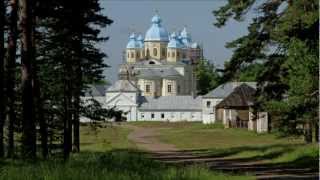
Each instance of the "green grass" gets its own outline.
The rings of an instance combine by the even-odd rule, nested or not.
[[[127,139],[127,135],[132,131],[122,126],[110,126],[102,125],[106,127],[94,130],[89,126],[81,126],[81,153],[72,155],[68,161],[64,162],[58,158],[51,158],[46,161],[39,160],[34,162],[30,162],[21,160],[0,160],[0,179],[7,180],[87,180],[91,179],[104,180],[167,180],[212,180],[223,180],[227,179],[232,180],[245,180],[256,179],[252,176],[248,175],[228,174],[210,170],[205,166],[199,165],[185,167],[180,165],[168,165],[151,159],[143,153],[136,150],[136,146]]]
[[[209,179],[220,180],[228,179],[233,180],[247,180],[254,179],[254,176],[234,175],[211,171],[202,166],[193,166],[187,167],[168,165],[146,158],[145,155],[138,152],[130,151],[119,151],[111,151],[103,153],[95,152],[85,152],[78,154],[72,156],[68,162],[64,162],[60,160],[54,160],[33,162],[25,162],[20,160],[8,161],[0,161],[2,165],[0,173],[0,179],[7,180],[87,180],[91,179],[100,180],[148,180],[152,179],[157,180],[192,180],[211,180]]]
[[[129,129],[124,127],[116,126],[109,124],[103,124],[103,128],[100,128],[94,129],[90,126],[82,126],[81,125],[80,130],[81,150],[85,151],[104,152],[109,150],[118,149],[131,149],[135,148],[135,144],[127,139],[127,135],[132,131]]]
[[[316,168],[318,167],[319,153],[319,148],[317,144],[304,144],[304,143],[302,138],[279,138],[275,133],[265,134],[260,134],[242,129],[224,129],[220,124],[208,125],[204,125],[200,123],[189,123],[185,122],[173,123],[168,123],[154,122],[150,123],[146,122],[138,123],[134,125],[159,129],[160,133],[158,137],[162,142],[173,144],[178,148],[182,150],[189,150],[200,156],[222,157],[228,159],[240,159],[250,161],[259,161],[268,164],[280,164],[284,166],[305,167]]]

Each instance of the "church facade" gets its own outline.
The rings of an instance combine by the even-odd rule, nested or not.
[[[194,73],[194,68],[197,62],[202,56],[202,48],[197,44],[199,43],[192,42],[190,34],[187,32],[186,28],[179,32],[174,32],[169,35],[168,31],[163,27],[161,18],[156,14],[151,20],[151,26],[147,31],[144,38],[139,34],[132,33],[129,38],[129,41],[126,47],[126,62],[120,66],[119,73],[119,80],[132,80],[142,92],[143,96],[155,97],[168,96],[191,95],[196,95],[196,81]]]

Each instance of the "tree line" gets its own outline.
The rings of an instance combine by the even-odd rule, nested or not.
[[[271,127],[280,131],[284,135],[303,135],[306,142],[318,141],[319,137],[319,118],[318,114],[319,96],[319,20],[319,0],[265,0],[261,1],[255,0],[229,0],[226,4],[213,12],[216,18],[215,26],[219,28],[225,26],[229,19],[234,19],[241,22],[249,12],[254,12],[254,17],[251,23],[248,27],[248,34],[226,44],[226,47],[233,50],[233,54],[229,61],[225,64],[221,81],[240,80],[244,81],[249,80],[258,82],[258,90],[256,96],[256,110],[268,111],[271,119]]]
[[[106,54],[96,47],[97,43],[105,41],[109,38],[101,35],[101,29],[114,22],[101,13],[102,9],[98,0],[48,0],[44,1],[36,0],[0,0],[0,7],[0,157],[13,157],[36,158],[41,155],[44,159],[60,151],[67,160],[71,152],[79,152],[80,148],[79,125],[80,114],[90,114],[90,108],[86,108],[86,104],[80,100],[88,84],[93,84],[103,79],[103,69],[108,66],[104,63]]]

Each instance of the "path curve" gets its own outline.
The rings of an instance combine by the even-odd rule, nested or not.
[[[132,125],[125,125],[129,128],[133,130],[128,136],[128,139],[134,142],[140,149],[149,151],[153,153],[159,153],[176,151],[178,150],[175,146],[171,144],[167,144],[160,141],[155,137],[160,134],[158,132],[159,129],[155,128],[151,128],[139,127]]]
[[[216,170],[220,170],[226,172],[247,172],[255,175],[257,179],[262,180],[268,180],[272,179],[276,180],[295,179],[313,179],[315,180],[319,178],[318,172],[312,169],[306,168],[290,168],[283,166],[269,166],[260,161],[244,161],[240,159],[231,159],[223,157],[215,157],[196,155],[189,151],[185,151],[177,149],[174,145],[161,142],[157,137],[161,128],[142,127],[126,124],[125,126],[133,130],[128,136],[128,139],[132,141],[136,144],[139,149],[145,150],[151,153],[151,158],[157,160],[167,163],[179,164],[181,163],[185,165],[190,164],[205,164],[211,169]]]

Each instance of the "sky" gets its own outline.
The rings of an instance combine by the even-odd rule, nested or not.
[[[144,37],[146,32],[151,25],[151,18],[157,11],[162,20],[162,25],[170,32],[182,30],[185,25],[191,36],[193,41],[197,42],[203,45],[204,51],[204,57],[217,66],[217,67],[222,68],[225,61],[226,61],[232,56],[232,50],[225,48],[225,44],[242,36],[248,33],[247,27],[251,20],[249,17],[242,22],[238,22],[231,20],[223,28],[218,28],[213,25],[215,18],[212,12],[227,3],[225,0],[139,0],[101,0],[101,6],[105,9],[101,12],[114,21],[111,25],[103,29],[102,30],[102,35],[107,35],[111,39],[98,45],[108,56],[105,63],[112,67],[107,68],[104,73],[107,81],[112,83],[117,80],[118,69],[123,60],[122,54],[125,49],[127,43],[131,32],[142,33]]]

